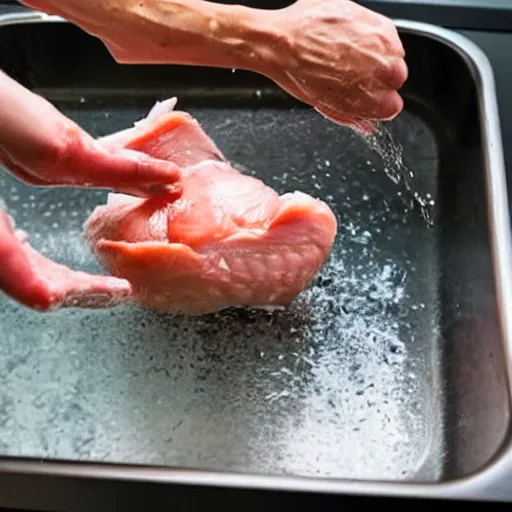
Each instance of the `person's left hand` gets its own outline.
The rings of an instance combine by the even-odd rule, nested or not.
[[[44,311],[60,308],[78,307],[93,308],[102,308],[114,306],[125,301],[131,295],[131,285],[125,280],[103,275],[94,275],[72,270],[65,266],[49,260],[30,246],[26,233],[16,229],[12,218],[0,208],[0,290],[21,304],[32,309]]]

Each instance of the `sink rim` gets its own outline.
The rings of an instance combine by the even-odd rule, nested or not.
[[[5,457],[0,457],[0,471],[8,473],[136,481],[254,489],[259,490],[304,491],[325,493],[367,495],[381,494],[400,497],[457,498],[512,502],[512,488],[509,483],[512,478],[512,440],[508,439],[493,459],[473,474],[453,480],[433,483],[412,483],[405,481],[388,482],[304,477],[289,477],[168,468],[93,463],[46,461],[42,464],[39,460]],[[401,33],[417,34],[437,41],[448,46],[464,59],[469,68],[477,87],[480,120],[482,128],[487,204],[489,218],[495,288],[506,362],[508,389],[512,387],[512,280],[512,239],[500,121],[492,67],[485,53],[474,43],[454,31],[430,24],[395,18],[394,22]],[[9,25],[53,22],[70,23],[60,17],[27,10],[23,12],[0,15],[0,27]]]

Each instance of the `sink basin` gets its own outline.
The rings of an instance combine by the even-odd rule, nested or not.
[[[244,71],[172,66],[122,66],[115,63],[101,42],[60,19],[27,11],[0,17],[0,68],[49,100],[96,137],[127,127],[146,114],[155,101],[178,96],[178,107],[195,116],[235,166],[266,181],[281,193],[298,189],[326,200],[338,215],[339,233],[331,258],[313,285],[285,312],[230,311],[197,319],[152,314],[127,305],[103,311],[71,310],[42,314],[24,309],[6,297],[0,298],[0,467],[4,478],[65,475],[78,481],[90,478],[165,482],[184,493],[190,484],[219,486],[227,493],[241,486],[261,491],[377,494],[512,500],[512,463],[509,453],[510,402],[511,280],[510,230],[499,123],[492,71],[483,53],[465,38],[436,26],[396,20],[407,54],[410,77],[403,90],[406,110],[377,136],[367,139],[331,123],[281,91],[266,78]],[[57,261],[85,271],[103,272],[81,238],[81,225],[94,207],[105,201],[106,191],[28,188],[4,172],[0,176],[2,198],[19,226],[28,232],[33,246]],[[73,47],[72,59],[61,52],[65,46]]]

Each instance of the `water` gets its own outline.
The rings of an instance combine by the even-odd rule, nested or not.
[[[434,223],[432,212],[436,202],[431,199],[431,195],[428,192],[424,197],[416,188],[414,182],[415,175],[413,170],[403,163],[403,148],[401,144],[397,142],[389,127],[380,123],[376,133],[366,137],[366,140],[370,148],[378,153],[385,165],[383,170],[390,179],[397,185],[403,185],[407,193],[407,196],[417,203],[420,208],[423,217],[428,227],[432,227]],[[402,196],[406,202],[406,196]]]
[[[104,311],[69,310],[43,316],[1,297],[0,325],[0,451],[10,455],[164,465],[276,474],[289,474],[372,479],[437,478],[440,469],[430,464],[442,446],[441,405],[437,399],[436,330],[438,326],[436,228],[427,229],[420,213],[400,197],[395,183],[386,175],[384,160],[353,132],[333,125],[309,110],[266,108],[264,98],[253,96],[258,108],[202,108],[177,104],[197,117],[231,161],[245,172],[259,176],[281,193],[300,190],[328,201],[339,221],[339,232],[331,257],[311,288],[304,292],[288,310],[272,312],[235,310],[199,318],[152,314],[127,306]],[[0,179],[6,205],[20,227],[28,232],[33,245],[46,255],[71,267],[92,272],[102,271],[81,238],[81,225],[95,206],[105,201],[106,191],[56,190],[27,188],[5,174]],[[434,136],[420,119],[406,112],[394,126],[406,165],[415,169],[414,188],[436,201],[437,151]],[[86,102],[61,107],[96,136],[124,128],[146,114],[152,104],[136,98],[106,106],[88,97]]]

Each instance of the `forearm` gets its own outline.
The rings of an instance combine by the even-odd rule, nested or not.
[[[249,8],[237,5],[225,5],[199,0],[54,0],[37,0],[45,6],[44,10],[61,15],[90,33],[102,39],[111,50],[117,60],[124,63],[165,63],[248,69],[262,71],[272,57],[273,40],[277,32],[272,25],[274,12]],[[137,40],[138,50],[133,48],[133,39]]]
[[[136,23],[144,22],[148,37],[156,40],[161,50],[160,56],[155,55],[155,60],[169,61],[169,55],[176,64],[208,65],[218,67],[242,68],[247,66],[248,59],[253,59],[258,67],[260,61],[264,60],[262,53],[265,52],[269,37],[265,23],[265,12],[241,6],[222,5],[200,0],[153,0],[146,2],[136,2],[127,13],[133,15]]]
[[[0,157],[11,158],[17,163],[16,155],[30,155],[34,161],[36,166],[50,166],[55,165],[59,157],[60,147],[59,141],[65,144],[65,118],[46,100],[27,89],[0,70]]]
[[[311,106],[336,123],[357,127],[361,131],[360,119],[372,120],[393,119],[403,108],[403,101],[398,92],[407,78],[407,66],[404,59],[404,49],[394,23],[384,16],[374,13],[351,0],[297,0],[286,8],[275,10],[259,10],[236,5],[224,5],[202,0],[19,0],[27,5],[51,14],[59,14],[87,32],[100,38],[118,62],[143,64],[148,63],[175,64],[244,69],[264,75],[297,99]]]

